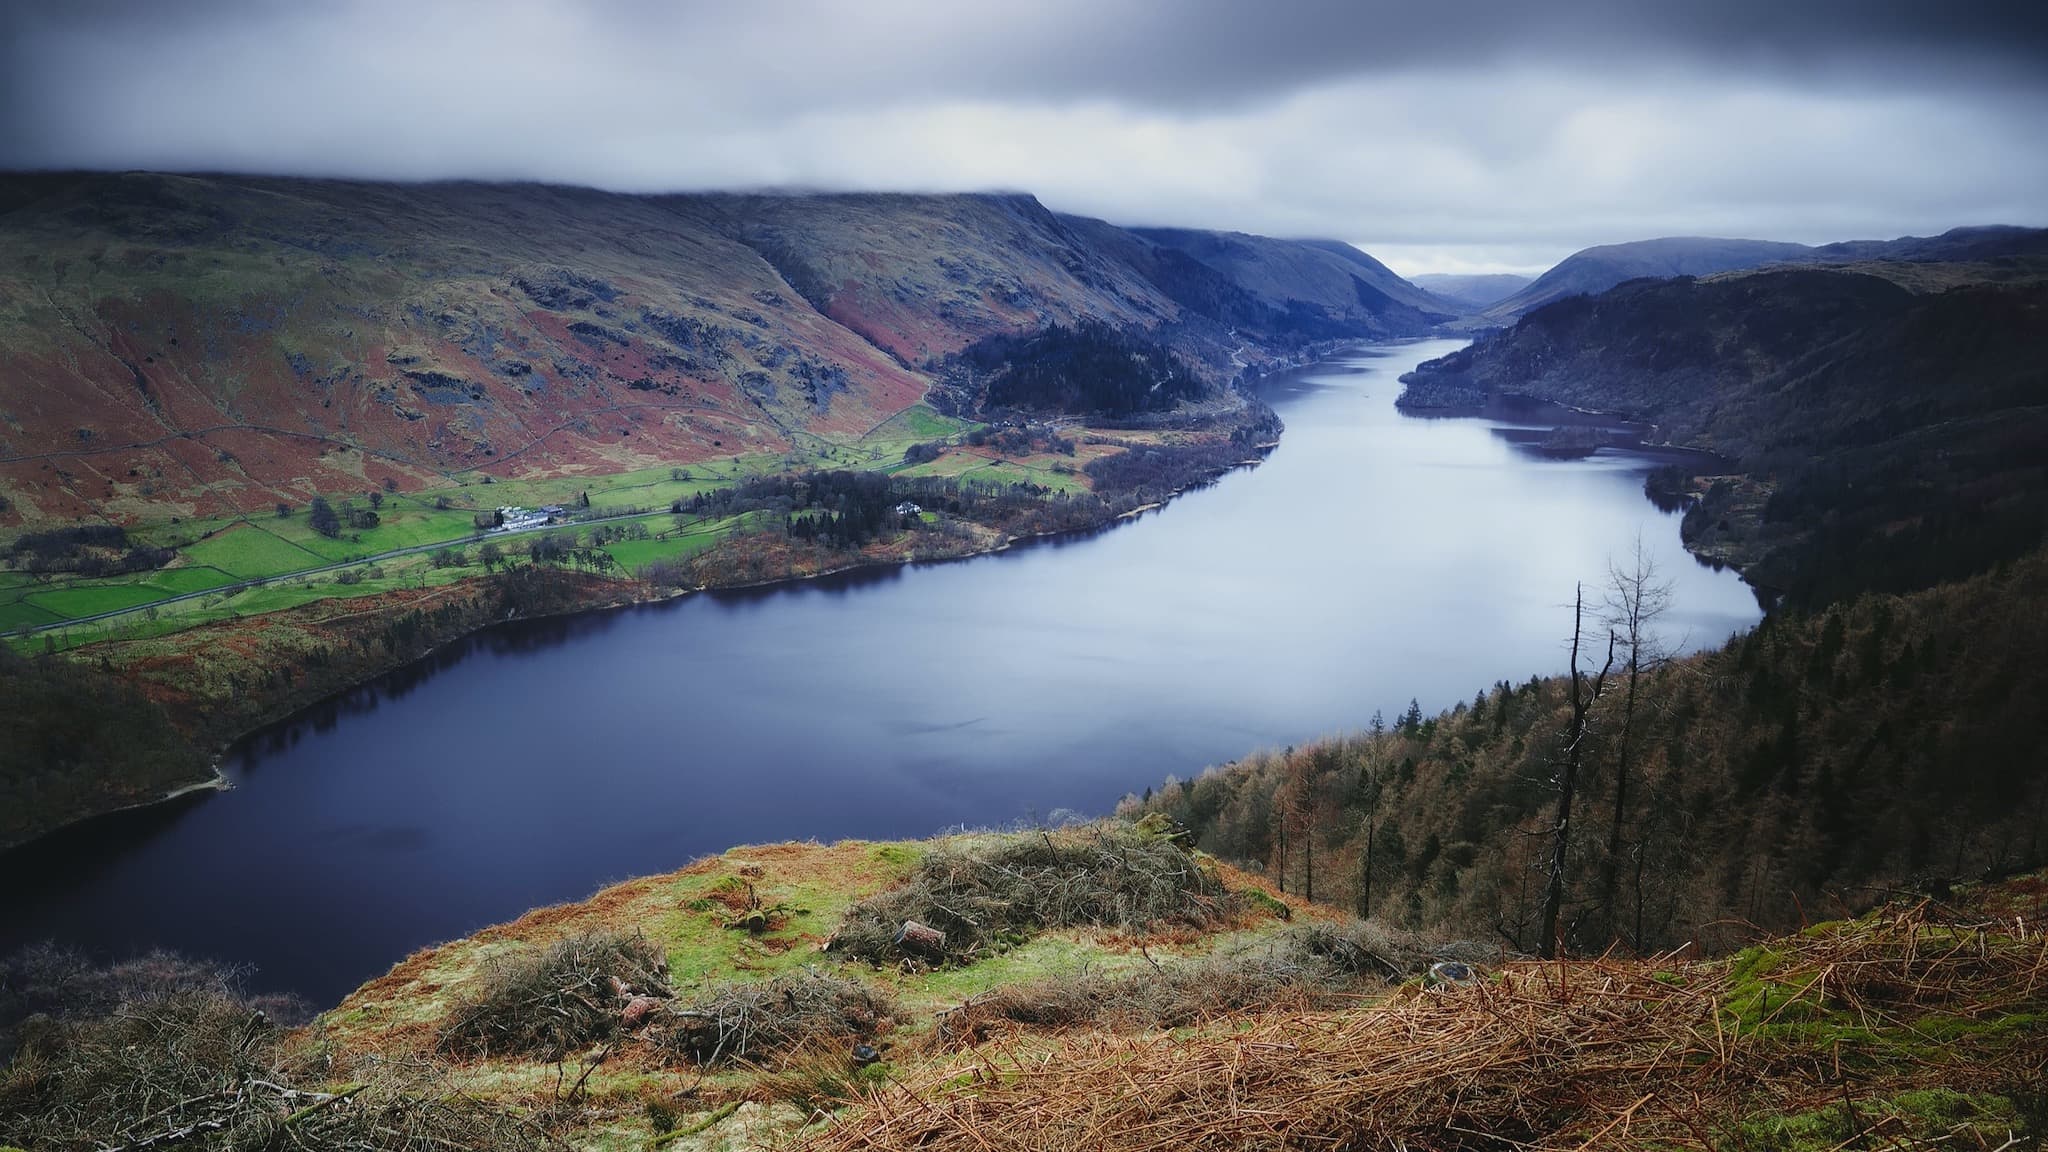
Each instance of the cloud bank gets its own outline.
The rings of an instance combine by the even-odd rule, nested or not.
[[[1808,241],[1933,232],[1964,223],[2048,224],[2048,4],[1823,0],[1659,6],[1592,0],[1552,5],[1466,0],[1428,6],[1203,0],[1044,0],[1027,6],[913,2],[712,4],[617,0],[499,0],[494,3],[81,0],[0,7],[0,167],[222,170],[389,179],[535,179],[634,191],[776,186],[848,189],[1029,189],[1054,208],[1132,222],[1350,239],[1407,271],[1535,270],[1584,245],[1677,233]]]

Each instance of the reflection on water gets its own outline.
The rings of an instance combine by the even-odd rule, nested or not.
[[[1560,667],[1574,580],[1597,580],[1639,534],[1676,585],[1669,640],[1684,647],[1717,644],[1758,615],[1741,582],[1693,563],[1678,546],[1676,521],[1641,495],[1654,455],[1603,447],[1582,459],[1550,461],[1503,440],[1499,428],[1555,428],[1553,420],[1411,420],[1393,410],[1400,372],[1453,346],[1431,342],[1386,347],[1271,382],[1265,390],[1289,426],[1271,459],[1111,531],[1034,542],[991,557],[884,569],[495,628],[247,740],[229,760],[235,791],[91,823],[11,856],[5,895],[0,947],[47,935],[115,951],[160,944],[258,965],[258,983],[332,1000],[416,947],[743,841],[917,835],[958,824],[1000,823],[1066,808],[1103,812],[1122,794],[1265,747],[1365,724],[1375,710],[1445,707],[1496,681]]]

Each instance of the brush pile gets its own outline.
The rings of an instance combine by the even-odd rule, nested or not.
[[[45,1009],[21,1021],[11,1059],[0,1073],[0,1143],[48,1152],[141,1152],[145,1149],[303,1149],[327,1152],[442,1152],[453,1149],[487,1152],[563,1147],[550,1132],[451,1090],[442,1069],[429,1061],[379,1065],[364,1081],[326,1084],[319,1062],[291,1041],[257,1000],[241,996],[233,971],[158,954],[101,971],[78,966],[80,999],[40,982],[49,954],[0,965],[0,981],[10,1001],[27,992]]]
[[[1173,839],[1128,824],[1115,823],[1059,832],[1010,835],[964,849],[940,848],[927,855],[908,882],[852,907],[830,943],[833,950],[878,964],[895,963],[906,955],[897,940],[904,924],[913,921],[945,934],[939,959],[967,963],[1047,929],[1093,925],[1143,934],[1174,926],[1209,928],[1229,918],[1236,905],[1213,872]]]
[[[1150,970],[1118,974],[1081,973],[1021,984],[1003,985],[939,1016],[934,1037],[940,1044],[954,1047],[983,1043],[1006,1024],[1038,1029],[1092,1027],[1115,1031],[1181,1028],[1240,1013],[1326,1010],[1354,1003],[1369,990],[1382,990],[1388,982],[1422,974],[1434,959],[1476,958],[1477,946],[1424,947],[1416,940],[1392,934],[1371,923],[1340,925],[1318,924],[1291,928],[1267,939],[1224,950],[1200,961],[1156,965]]]
[[[813,1149],[1144,1150],[1387,1148],[1774,1148],[1791,1146],[1769,1118],[1794,1118],[1805,1136],[1840,1134],[1807,1147],[1850,1146],[1998,1148],[2026,1146],[2024,1108],[2048,1083],[2048,941],[2021,921],[1952,924],[1923,905],[1759,946],[1731,962],[1621,961],[1515,962],[1472,986],[1407,990],[1383,1006],[1347,1012],[1267,1014],[1213,1035],[1132,1037],[1077,1032],[1054,1046],[990,1046],[866,1097],[866,1107],[813,1139]]]
[[[708,1066],[726,1060],[754,1062],[802,1047],[825,1047],[835,1042],[842,1053],[851,1042],[869,1040],[894,1027],[902,1014],[887,994],[858,981],[807,971],[762,982],[738,982],[721,985],[686,1007],[669,1007],[651,1034],[656,1047],[671,1058]]]
[[[441,1052],[469,1058],[517,1055],[557,1060],[613,1038],[626,1025],[625,1012],[636,1001],[666,1001],[672,998],[665,954],[642,936],[593,932],[565,939],[546,949],[526,949],[494,963],[481,977],[481,988],[455,1007],[438,1038]]]

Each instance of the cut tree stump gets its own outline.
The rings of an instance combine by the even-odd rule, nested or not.
[[[945,933],[915,921],[905,921],[894,939],[895,946],[905,952],[942,960],[945,953]]]

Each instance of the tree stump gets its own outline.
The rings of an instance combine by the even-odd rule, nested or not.
[[[945,933],[915,921],[905,921],[894,939],[895,945],[905,953],[919,955],[934,959],[943,959],[945,952]]]

